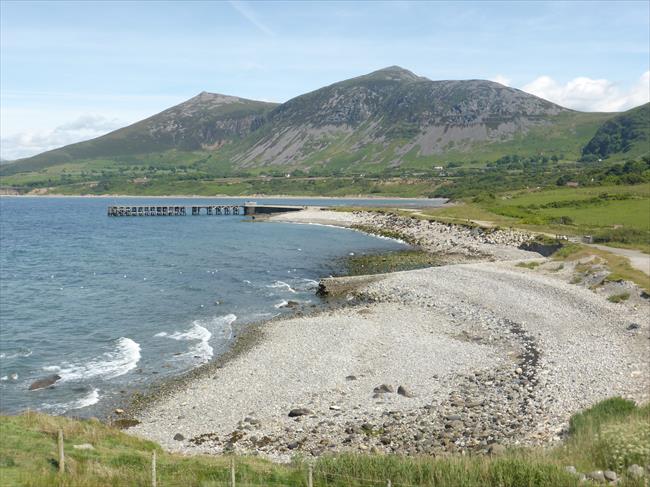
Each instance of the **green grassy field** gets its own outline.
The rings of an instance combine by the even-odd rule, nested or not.
[[[424,210],[424,214],[443,220],[460,222],[468,220],[491,222],[496,225],[510,227],[517,227],[550,234],[579,235],[592,235],[608,245],[638,248],[647,252],[650,251],[650,183],[635,185],[624,185],[578,188],[559,188],[522,190],[499,194],[492,198],[478,198],[468,199],[457,205],[445,208]]]
[[[559,487],[580,485],[577,477],[565,471],[566,466],[573,465],[581,472],[610,469],[623,475],[631,464],[646,465],[650,460],[650,406],[639,408],[629,401],[612,398],[572,418],[570,435],[563,445],[549,449],[511,449],[498,456],[405,457],[394,455],[339,455],[310,459],[297,457],[288,465],[275,464],[253,457],[207,456],[187,456],[165,453],[158,445],[126,434],[94,420],[76,420],[33,413],[0,417],[0,486],[67,486],[71,487],[148,486],[152,484],[151,463],[154,450],[157,457],[157,482],[160,487],[173,486],[230,486],[230,464],[234,460],[237,486],[307,486],[308,464],[313,466],[313,485],[320,487],[368,486],[386,485],[389,479],[395,487],[419,486],[456,487]],[[65,472],[58,473],[57,435],[60,428],[64,432]],[[644,481],[625,478],[619,485],[641,487]],[[93,449],[75,449],[73,445],[91,444]]]

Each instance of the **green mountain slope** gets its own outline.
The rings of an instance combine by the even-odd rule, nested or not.
[[[646,104],[632,109],[620,114],[604,123],[598,130],[594,136],[586,145],[583,150],[583,156],[596,156],[602,158],[618,155],[623,155],[630,157],[650,154],[650,102]]]
[[[251,148],[240,153],[234,161],[246,167],[265,165],[293,165],[336,164],[343,155],[342,165],[398,166],[407,159],[434,157],[453,151],[468,152],[478,143],[485,144],[507,140],[536,127],[543,127],[554,117],[572,112],[542,99],[493,82],[481,80],[449,81],[432,81],[395,66],[335,84],[295,98],[279,106],[269,113],[267,125],[273,129],[253,139]]]
[[[263,123],[264,114],[271,110],[276,104],[251,100],[225,95],[204,92],[182,103],[144,120],[94,139],[70,145],[34,156],[3,167],[2,174],[13,174],[17,172],[34,171],[50,166],[82,160],[109,159],[121,156],[148,153],[156,153],[174,149],[187,151],[196,150],[214,150],[225,143],[233,141],[246,135]]]
[[[369,74],[340,82],[297,97],[279,105],[205,92],[183,103],[145,120],[95,139],[70,145],[0,167],[3,185],[44,184],[64,176],[67,183],[100,180],[109,176],[139,178],[182,170],[186,179],[249,174],[279,173],[299,170],[311,175],[379,174],[399,168],[415,171],[453,162],[475,165],[507,155],[554,155],[561,159],[579,157],[584,146],[594,135],[599,126],[614,115],[576,112],[524,92],[485,80],[432,81],[395,65]]]

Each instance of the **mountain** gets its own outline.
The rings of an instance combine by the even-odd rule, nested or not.
[[[471,162],[492,160],[507,154],[558,154],[578,157],[582,148],[603,121],[613,115],[575,112],[519,90],[486,80],[461,80],[433,81],[395,65],[368,74],[333,84],[282,103],[275,104],[204,92],[187,101],[142,121],[95,139],[60,148],[1,167],[2,176],[38,170],[56,174],[55,168],[71,163],[88,178],[111,171],[124,171],[124,166],[181,167],[205,174],[254,174],[270,170],[301,170],[313,174],[378,173],[393,168],[429,168],[447,161]]]
[[[214,150],[222,145],[247,135],[263,123],[265,113],[274,108],[277,104],[251,100],[225,95],[203,92],[182,103],[144,120],[97,138],[56,149],[22,160],[6,169],[35,170],[54,165],[87,159],[107,159],[126,155],[159,152],[174,149],[189,151],[196,150]]]
[[[629,157],[641,155],[646,155],[650,153],[650,102],[646,104],[624,112],[605,122],[598,130],[594,136],[586,145],[583,150],[583,156],[595,156],[601,158],[605,158],[616,155],[623,155]]]
[[[290,165],[305,161],[327,163],[331,155],[331,149],[343,145],[348,153],[361,154],[371,148],[375,149],[367,158],[367,162],[378,162],[377,153],[389,156],[391,164],[398,165],[407,153],[414,151],[414,157],[441,154],[449,150],[469,149],[474,143],[498,141],[526,131],[532,127],[544,125],[549,118],[571,111],[521,91],[488,81],[478,80],[456,81],[433,81],[396,66],[334,84],[295,98],[277,107],[268,114],[267,125],[271,130],[256,139],[250,148],[234,159],[247,167],[270,164]],[[384,154],[389,145],[396,142],[399,147],[391,154]]]

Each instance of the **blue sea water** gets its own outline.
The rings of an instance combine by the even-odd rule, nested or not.
[[[94,415],[130,391],[143,389],[152,382],[199,366],[225,350],[245,324],[262,321],[292,310],[282,306],[289,300],[302,302],[303,306],[320,305],[316,292],[318,278],[343,271],[341,259],[350,254],[404,249],[403,243],[369,236],[356,231],[322,226],[247,221],[241,216],[133,217],[110,218],[106,214],[107,205],[231,204],[245,200],[221,199],[63,198],[0,198],[0,412],[13,413],[29,408],[55,414]],[[388,200],[349,201],[345,200],[281,200],[257,199],[258,203],[386,205]],[[54,387],[32,391],[28,390],[33,381],[55,373],[61,377]],[[402,206],[422,202],[399,201]]]

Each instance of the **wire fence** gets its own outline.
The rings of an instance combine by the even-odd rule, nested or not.
[[[201,466],[199,478],[189,472],[178,471],[166,462],[161,464],[155,450],[150,453],[150,466],[147,470],[143,465],[138,468],[132,466],[120,468],[120,472],[124,475],[125,485],[136,485],[140,487],[258,487],[262,486],[277,487],[330,487],[347,486],[370,487],[421,487],[420,485],[393,481],[389,478],[381,479],[366,478],[353,475],[329,471],[320,464],[317,469],[309,462],[288,466],[284,476],[292,480],[272,478],[279,474],[269,470],[267,476],[261,471],[257,472],[245,463],[238,464],[236,457],[231,457],[228,465]],[[59,429],[57,437],[57,467],[62,485],[74,485],[70,469],[66,467],[66,456],[63,431]],[[119,484],[111,481],[111,485],[123,485]]]

